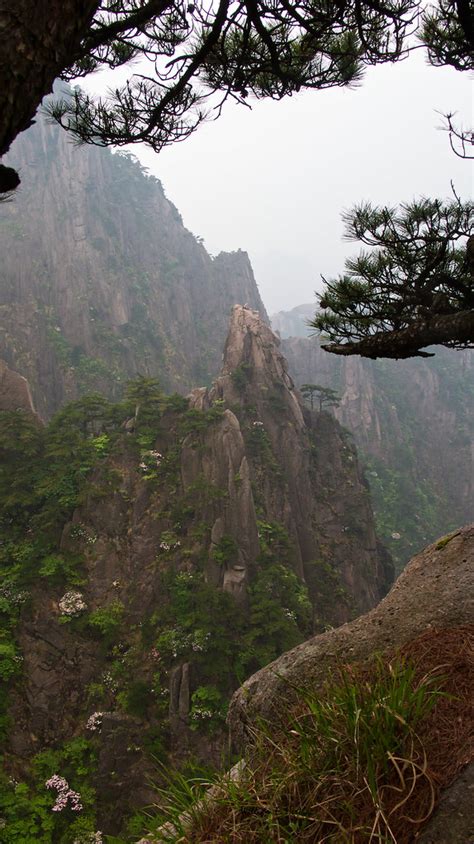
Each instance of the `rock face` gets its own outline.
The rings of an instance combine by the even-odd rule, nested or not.
[[[120,396],[122,382],[139,374],[159,378],[164,388],[184,393],[197,383],[209,383],[219,371],[231,305],[242,300],[264,312],[247,254],[241,251],[211,258],[203,246],[184,226],[177,209],[167,200],[159,180],[149,177],[133,157],[91,147],[74,147],[64,132],[39,120],[37,124],[20,136],[9,154],[8,161],[24,175],[22,188],[0,210],[0,247],[3,255],[0,273],[0,357],[28,379],[39,413],[46,418],[65,402],[85,392],[98,391],[112,398]]]
[[[95,709],[102,714],[102,729],[93,738],[98,759],[99,829],[112,833],[118,829],[122,814],[153,799],[146,786],[157,738],[174,759],[186,756],[219,760],[224,736],[221,728],[211,730],[208,723],[216,699],[224,701],[237,686],[242,671],[250,671],[312,631],[343,622],[372,607],[387,590],[391,575],[390,560],[377,544],[368,492],[361,478],[356,453],[335,420],[327,414],[316,415],[303,408],[278,347],[278,340],[255,310],[237,305],[233,310],[222,373],[211,388],[196,389],[177,411],[171,404],[158,421],[159,431],[151,453],[157,467],[148,471],[133,436],[124,433],[104,469],[91,479],[90,493],[64,528],[59,551],[70,560],[82,559],[81,586],[82,616],[65,624],[60,612],[65,585],[34,585],[31,607],[23,609],[18,638],[23,656],[23,678],[12,689],[8,763],[18,772],[37,751],[87,733],[86,724]]]
[[[0,412],[21,410],[34,416],[36,415],[31,394],[27,380],[16,372],[12,371],[4,361],[0,360]]]
[[[474,622],[474,525],[461,529],[425,549],[412,560],[383,601],[368,613],[352,622],[311,639],[287,653],[249,679],[233,698],[229,714],[229,723],[234,743],[240,747],[245,745],[249,729],[261,717],[274,719],[291,694],[291,687],[310,687],[314,689],[323,684],[337,664],[363,661],[376,652],[391,650],[407,643],[431,627],[444,629]]]
[[[474,763],[470,763],[450,787],[446,789],[434,814],[418,838],[418,844],[445,844],[470,844],[474,839],[474,819],[472,809],[474,793]]]
[[[367,466],[379,534],[391,552],[400,570],[417,549],[442,534],[474,519],[474,353],[468,350],[459,352],[437,347],[435,357],[427,360],[388,361],[370,361],[357,356],[342,359],[321,350],[318,338],[308,338],[307,322],[310,306],[302,306],[288,313],[277,314],[272,320],[282,337],[282,349],[297,384],[314,383],[334,388],[341,397],[340,406],[334,409],[335,416],[353,435],[362,460]]]

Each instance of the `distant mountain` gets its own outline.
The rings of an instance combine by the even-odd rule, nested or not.
[[[28,379],[37,409],[46,418],[66,401],[92,389],[118,398],[123,381],[138,374],[158,377],[165,388],[184,393],[197,384],[207,384],[218,373],[231,306],[246,302],[266,316],[246,252],[222,253],[213,259],[199,241],[184,226],[179,212],[166,198],[161,183],[146,172],[131,155],[90,147],[75,147],[64,131],[41,120],[13,144],[7,161],[23,173],[22,186],[10,202],[0,205],[0,358]]]
[[[313,317],[317,306],[314,304],[303,304],[296,307],[289,311],[280,311],[274,314],[270,317],[273,330],[277,332],[281,338],[290,337],[308,337],[311,330],[308,324]]]

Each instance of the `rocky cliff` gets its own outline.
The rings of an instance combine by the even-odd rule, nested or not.
[[[133,156],[90,147],[75,147],[60,129],[40,121],[17,140],[8,156],[9,163],[24,174],[23,185],[11,201],[0,206],[0,357],[29,380],[38,413],[47,418],[65,402],[93,389],[113,398],[120,395],[123,381],[138,374],[158,377],[165,388],[185,392],[197,383],[208,383],[219,371],[230,309],[235,302],[247,302],[264,313],[248,257],[243,251],[211,258],[202,244],[184,226],[178,211],[166,198],[160,181],[148,176]]]
[[[316,415],[302,406],[273,333],[253,309],[236,305],[233,310],[221,375],[210,388],[194,390],[189,401],[177,396],[165,398],[147,378],[132,384],[126,402],[115,406],[98,399],[86,399],[66,407],[43,433],[29,429],[21,413],[5,415],[1,430],[3,508],[1,560],[11,609],[9,627],[2,628],[9,652],[0,651],[11,687],[6,705],[6,771],[1,806],[6,825],[0,831],[0,841],[19,842],[27,822],[39,841],[67,840],[81,829],[115,832],[132,810],[154,798],[147,781],[159,777],[155,761],[197,758],[217,762],[222,749],[226,700],[242,679],[315,631],[351,618],[373,606],[386,591],[391,577],[389,557],[377,545],[369,496],[360,473],[355,450],[336,421],[327,414]],[[44,787],[54,774],[67,780],[69,789],[82,795],[84,809],[63,834],[65,815],[50,815],[53,798]],[[18,431],[26,447],[17,450]],[[30,809],[18,802],[23,793]],[[8,517],[16,511],[15,529]]]
[[[398,361],[371,361],[358,357],[338,358],[321,350],[318,339],[307,335],[308,305],[287,314],[277,314],[274,323],[282,337],[282,350],[289,362],[289,369],[297,384],[316,383],[336,389],[340,397],[340,406],[334,409],[335,416],[352,434],[367,469],[379,533],[391,551],[400,570],[416,550],[439,535],[474,519],[474,353],[470,351],[456,352],[438,347],[433,359]],[[288,336],[289,331],[297,332],[299,336]]]

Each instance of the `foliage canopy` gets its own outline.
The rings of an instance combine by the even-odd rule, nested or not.
[[[467,250],[463,242],[472,230],[474,211],[473,202],[462,203],[457,197],[451,201],[424,199],[393,208],[363,204],[344,215],[347,239],[360,241],[371,249],[346,261],[346,273],[326,283],[326,287],[319,299],[320,309],[312,323],[313,327],[325,333],[333,343],[322,348],[341,355],[358,354],[371,358],[384,357],[400,358],[431,355],[419,349],[437,343],[454,348],[471,347],[474,341],[474,238],[469,238]]]
[[[135,71],[122,86],[117,85],[106,99],[94,99],[77,89],[73,97],[51,107],[53,115],[81,141],[101,145],[146,142],[156,150],[188,136],[209,115],[218,116],[227,97],[245,104],[249,96],[279,99],[305,88],[317,89],[357,84],[366,66],[403,58],[418,39],[426,46],[430,63],[468,70],[474,67],[474,32],[468,0],[440,0],[435,6],[426,8],[419,0],[387,0],[383,5],[373,0],[300,0],[291,4],[283,0],[269,4],[260,0],[222,0],[217,4],[179,0],[110,0],[50,5],[48,20],[33,15],[34,32],[30,32],[33,8],[31,0],[21,0],[12,13],[3,10],[4,26],[31,44],[31,50],[14,54],[17,65],[25,62],[24,73],[12,73],[4,82],[10,98],[16,99],[12,87],[21,81],[22,108],[4,113],[5,125],[0,127],[0,155],[5,152],[18,132],[25,129],[56,76],[68,81],[86,76],[101,68],[115,69],[135,62]],[[54,31],[55,58],[41,55],[37,47],[46,26],[48,35]],[[30,87],[27,80],[37,70]]]

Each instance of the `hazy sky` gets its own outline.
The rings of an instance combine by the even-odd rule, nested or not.
[[[397,65],[376,67],[367,72],[364,82],[356,89],[306,92],[280,102],[258,102],[251,110],[229,103],[219,121],[202,126],[192,137],[157,154],[144,146],[131,149],[160,181],[182,215],[187,228],[204,238],[206,248],[213,254],[242,248],[249,253],[263,300],[270,313],[314,300],[314,290],[320,286],[320,275],[331,276],[342,270],[344,256],[358,251],[357,244],[342,241],[341,211],[364,199],[389,205],[424,195],[449,197],[451,180],[464,200],[473,192],[472,164],[456,158],[450,149],[447,134],[437,129],[443,121],[436,112],[457,111],[464,126],[473,125],[472,78],[453,70],[428,67],[421,52]],[[91,76],[86,87],[91,92],[100,82]]]

